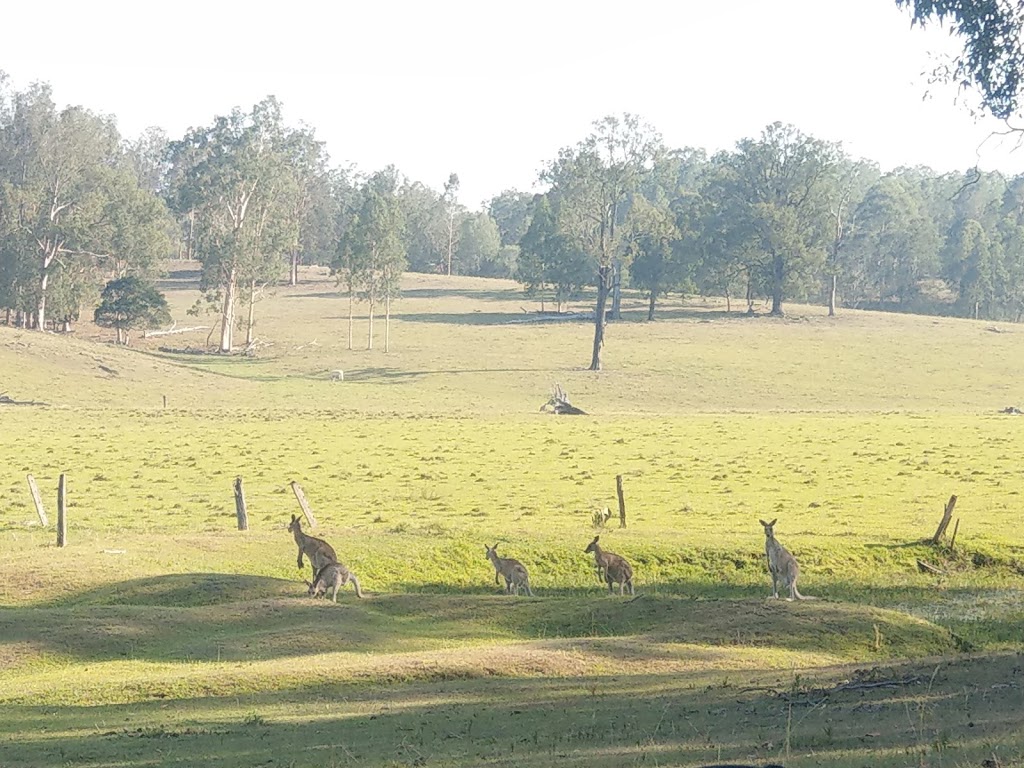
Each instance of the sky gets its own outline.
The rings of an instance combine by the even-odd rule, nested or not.
[[[456,0],[396,0],[271,3],[181,0],[174,3],[56,0],[5,7],[0,43],[0,67],[19,89],[34,81],[50,82],[58,105],[75,104],[116,116],[122,134],[132,138],[151,125],[163,128],[174,138],[238,106],[248,108],[270,93],[282,100],[288,123],[306,122],[325,143],[334,163],[371,171],[392,163],[407,176],[440,190],[451,172],[460,175],[460,201],[473,208],[505,189],[535,190],[538,173],[560,148],[583,140],[595,119],[628,110],[655,125],[669,146],[724,150],[779,119],[821,139],[841,142],[849,155],[875,160],[885,170],[904,165],[927,165],[938,171],[981,169],[1024,173],[1024,149],[1015,153],[1013,141],[988,137],[1005,126],[995,120],[974,121],[954,88],[929,85],[927,74],[939,56],[959,49],[945,30],[911,28],[909,16],[890,0],[636,0],[621,2],[565,0],[468,1]]]

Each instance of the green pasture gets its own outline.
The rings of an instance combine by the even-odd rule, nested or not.
[[[794,307],[787,318],[745,317],[714,300],[670,300],[656,323],[643,322],[643,300],[629,296],[625,321],[608,327],[605,372],[586,372],[592,328],[585,322],[524,323],[536,306],[503,281],[410,276],[392,322],[392,351],[347,349],[347,303],[326,276],[311,270],[297,288],[282,288],[259,305],[256,357],[200,355],[208,329],[136,341],[128,351],[110,346],[103,331],[83,325],[73,339],[0,327],[0,392],[47,406],[0,406],[0,766],[294,765],[301,766],[697,765],[717,761],[783,762],[787,766],[1013,765],[1024,758],[1024,538],[1021,534],[1021,423],[1000,409],[1024,403],[1024,330],[990,323],[851,312],[830,319],[818,308]],[[307,599],[287,521],[299,509],[288,484],[302,483],[325,537],[369,592],[362,602],[346,589],[335,604]],[[801,591],[817,601],[770,601],[759,518],[778,518],[777,534],[802,563]],[[637,600],[608,596],[582,550],[595,534],[635,565]],[[494,542],[529,568],[536,599],[503,597],[483,550]],[[211,324],[184,314],[197,296],[188,265],[176,265],[165,285],[179,326]],[[952,493],[960,523],[955,549],[925,545]],[[60,472],[68,476],[69,547],[54,547],[55,487]],[[615,505],[615,475],[623,475],[629,525],[594,528],[593,513]],[[557,380],[589,416],[555,417],[538,412]],[[244,477],[251,530],[235,531],[232,481]],[[52,525],[40,527],[24,477],[31,472],[42,488]],[[354,346],[365,347],[366,320],[358,313]],[[920,559],[944,573],[921,572]]]

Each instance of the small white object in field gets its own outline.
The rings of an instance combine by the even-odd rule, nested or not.
[[[343,370],[335,370],[331,372],[330,377],[332,381],[344,381],[344,374]]]
[[[122,549],[104,549],[101,553],[108,554],[122,554],[126,553],[126,550]]]

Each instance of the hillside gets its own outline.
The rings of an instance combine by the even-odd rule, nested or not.
[[[512,283],[408,274],[392,323],[392,351],[384,353],[380,318],[374,350],[347,349],[347,302],[323,271],[307,270],[302,285],[276,290],[258,305],[257,355],[216,355],[204,349],[209,329],[134,341],[131,349],[114,348],[107,331],[82,324],[71,337],[0,328],[0,392],[49,406],[0,406],[0,763],[5,768],[84,767],[323,765],[494,767],[700,765],[715,761],[783,762],[787,768],[1021,765],[1024,757],[1021,701],[1024,547],[1020,532],[1019,417],[999,412],[1024,400],[1024,330],[987,323],[850,311],[830,320],[820,308],[793,306],[784,320],[727,313],[719,302],[671,298],[653,324],[640,297],[628,296],[626,318],[608,329],[604,372],[587,372],[592,330],[587,322],[532,323],[534,305]],[[329,541],[363,583],[364,600],[345,588],[334,603],[309,599],[288,522],[299,510],[289,483],[301,482],[318,522],[312,533]],[[771,601],[760,519],[774,519],[780,539],[799,560],[805,602]],[[634,565],[637,597],[609,596],[584,548],[594,536]],[[495,543],[528,566],[536,598],[502,596],[483,548]],[[185,314],[198,297],[195,270],[178,264],[164,283],[179,327],[212,322]],[[953,493],[959,495],[956,547],[923,544]],[[538,412],[556,380],[590,416],[556,417]],[[68,547],[54,547],[55,487],[62,472],[68,481]],[[622,475],[628,525],[595,525],[595,513],[616,505],[616,475]],[[233,481],[243,477],[250,529],[237,531]],[[38,479],[51,525],[41,526],[24,479]],[[367,321],[358,314],[354,346],[362,348]]]
[[[728,313],[719,301],[675,298],[665,301],[656,323],[646,323],[645,303],[637,296],[625,301],[625,321],[608,326],[604,372],[586,372],[593,330],[588,322],[524,323],[536,307],[512,282],[407,274],[402,299],[394,305],[390,353],[383,353],[383,319],[377,317],[375,348],[367,352],[365,308],[358,305],[353,350],[347,349],[347,300],[322,270],[309,269],[299,287],[280,287],[257,305],[259,349],[254,359],[203,354],[209,330],[134,341],[132,350],[118,350],[109,343],[110,333],[83,323],[71,339],[0,327],[0,388],[15,397],[81,407],[155,408],[167,394],[171,407],[300,412],[331,410],[405,414],[506,414],[535,412],[558,380],[578,403],[596,414],[683,414],[697,412],[995,411],[1024,401],[1024,333],[1012,326],[964,320],[850,311],[829,319],[821,308],[793,305],[784,319]],[[164,284],[178,326],[212,325],[216,318],[185,315],[199,296],[193,272],[181,267]],[[331,383],[329,372],[344,369],[345,385]]]

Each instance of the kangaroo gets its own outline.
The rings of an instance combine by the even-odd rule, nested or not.
[[[342,564],[337,562],[332,562],[321,567],[314,577],[313,582],[306,581],[309,596],[317,597],[322,591],[325,595],[329,589],[333,588],[332,598],[333,602],[337,602],[337,594],[339,589],[351,580],[357,597],[362,598],[363,596],[358,578]]]
[[[620,595],[624,595],[624,591],[627,586],[631,595],[635,594],[633,583],[633,572],[629,563],[622,557],[615,553],[603,551],[599,544],[599,536],[595,536],[593,540],[583,552],[588,553],[593,553],[598,570],[603,573],[610,592],[614,594],[613,584],[618,583]]]
[[[338,562],[337,556],[333,548],[324,540],[304,534],[301,528],[301,523],[298,517],[293,514],[288,529],[293,535],[298,548],[297,564],[300,569],[304,567],[303,558],[304,553],[308,558],[312,568],[314,581],[319,570],[327,565]]]
[[[773,598],[779,598],[779,586],[789,589],[790,595],[788,600],[799,599],[816,599],[811,597],[800,594],[797,588],[797,581],[799,574],[799,566],[794,556],[782,546],[775,537],[773,528],[778,519],[774,519],[770,522],[759,521],[764,528],[766,539],[766,551],[769,571],[771,575],[773,584]]]
[[[524,589],[527,595],[533,596],[526,568],[517,560],[510,558],[502,558],[496,553],[497,543],[492,547],[485,546],[487,558],[491,561],[495,569],[495,581],[500,584],[499,575],[505,578],[506,586],[506,594],[519,594],[520,587]]]

